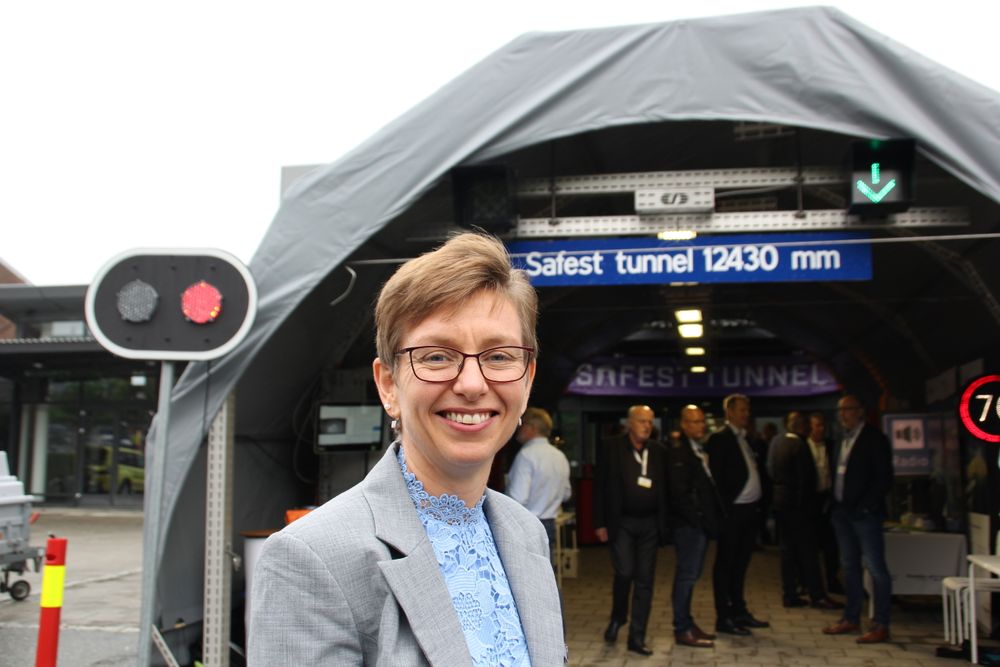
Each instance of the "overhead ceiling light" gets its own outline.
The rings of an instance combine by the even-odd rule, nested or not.
[[[687,347],[684,349],[684,353],[689,356],[703,356],[707,353],[704,347]]]
[[[664,230],[657,233],[657,237],[659,240],[672,241],[679,241],[692,240],[697,237],[697,232],[693,230],[676,229],[674,230]]]
[[[680,309],[675,311],[675,316],[678,322],[683,323],[696,323],[702,321],[702,314],[701,309]]]
[[[690,368],[690,372],[693,373],[703,373],[707,372],[707,367],[705,366],[699,365],[697,366],[691,366]]]
[[[679,324],[678,329],[679,335],[683,338],[701,338],[703,335],[703,325],[699,323],[688,323],[686,324]]]

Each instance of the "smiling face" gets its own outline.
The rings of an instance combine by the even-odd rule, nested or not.
[[[458,377],[450,382],[424,382],[414,376],[407,354],[398,355],[395,374],[377,357],[373,363],[375,379],[383,403],[391,406],[389,413],[401,422],[401,438],[406,454],[407,466],[433,496],[448,492],[467,499],[465,491],[482,494],[493,458],[515,431],[519,417],[526,409],[535,367],[533,359],[524,378],[513,382],[495,383],[486,381],[475,358],[467,358]],[[504,297],[481,291],[456,309],[438,310],[402,334],[400,348],[430,345],[441,345],[474,354],[501,345],[528,345],[522,338],[522,326],[514,306]]]

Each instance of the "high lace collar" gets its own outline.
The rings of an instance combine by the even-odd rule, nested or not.
[[[445,493],[439,496],[431,496],[424,488],[423,483],[406,467],[404,447],[400,442],[397,451],[397,460],[400,466],[410,496],[419,514],[425,517],[451,525],[468,525],[477,523],[484,518],[483,507],[485,499],[485,493],[472,508],[466,507],[465,503],[457,496]]]

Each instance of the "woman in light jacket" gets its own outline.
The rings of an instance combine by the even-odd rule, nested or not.
[[[538,520],[514,501],[485,487],[493,458],[512,435],[527,404],[536,365],[537,296],[523,272],[513,269],[503,244],[485,235],[466,233],[453,237],[438,249],[404,264],[382,288],[375,310],[377,356],[372,365],[379,396],[399,436],[362,482],[268,539],[255,572],[248,658],[252,667],[299,665],[558,665],[566,661],[561,612],[544,530]]]

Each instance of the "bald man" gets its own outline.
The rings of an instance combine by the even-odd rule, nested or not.
[[[655,414],[649,406],[635,405],[628,409],[627,428],[625,435],[608,440],[598,449],[595,469],[594,516],[595,533],[600,541],[610,543],[614,577],[611,619],[604,635],[606,642],[614,643],[619,630],[629,619],[629,597],[631,592],[631,620],[629,625],[628,650],[645,656],[653,653],[644,642],[653,593],[657,548],[667,535],[667,512],[665,452],[660,442],[651,439]]]

